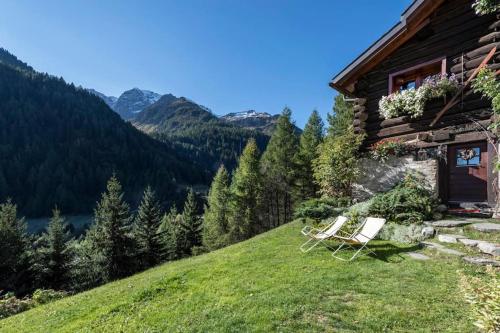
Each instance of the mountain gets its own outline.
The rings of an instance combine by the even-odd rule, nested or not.
[[[93,89],[88,89],[86,90],[100,98],[113,110],[118,99],[117,97],[111,96],[107,96],[104,94]]]
[[[146,135],[124,121],[99,98],[85,90],[66,83],[63,79],[35,72],[4,50],[0,57],[0,201],[12,198],[18,205],[22,214],[33,217],[50,215],[51,209],[56,205],[66,214],[90,213],[110,177],[114,172],[123,184],[127,200],[133,205],[139,201],[142,190],[150,183],[164,201],[175,200],[179,195],[178,190],[186,184],[207,183],[209,176],[204,169],[185,159],[176,150],[175,145],[166,140],[160,142]]]
[[[158,101],[161,95],[147,90],[142,90],[137,88],[133,88],[121,94],[112,107],[123,119],[127,120],[134,119],[137,115],[139,113],[149,106]]]
[[[7,65],[20,70],[29,71],[33,71],[33,68],[26,63],[25,63],[20,60],[14,55],[10,53],[5,49],[0,47],[0,63]]]
[[[231,170],[236,166],[237,159],[249,138],[255,138],[260,149],[264,150],[270,137],[259,131],[239,127],[223,121],[213,114],[206,108],[184,97],[178,97],[168,94],[163,96],[156,102],[137,115],[132,124],[143,131],[165,142],[172,142],[175,146],[177,151],[184,157],[213,172],[218,168],[221,163]]]
[[[276,125],[279,115],[270,115],[269,113],[261,112],[257,112],[254,110],[249,110],[247,111],[238,112],[229,114],[219,117],[223,121],[237,126],[245,128],[258,130],[269,135],[271,135]]]

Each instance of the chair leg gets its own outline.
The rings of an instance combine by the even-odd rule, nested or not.
[[[338,256],[336,256],[336,253],[340,251],[343,247],[347,245],[349,247],[351,246],[349,245],[348,245],[344,240],[341,244],[332,254],[333,257],[339,260],[346,261],[347,261],[347,260]]]
[[[301,245],[300,249],[303,253],[307,253],[308,252],[317,246],[320,242],[319,240],[316,240],[312,238],[311,238],[303,244]],[[309,246],[308,245],[312,242],[314,242],[315,243],[313,245]],[[313,241],[317,241],[315,242]]]

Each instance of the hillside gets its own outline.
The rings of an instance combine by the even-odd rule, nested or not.
[[[208,178],[205,171],[179,156],[172,144],[159,142],[142,133],[124,121],[96,96],[61,79],[34,72],[12,55],[8,58],[4,52],[0,52],[0,136],[0,202],[10,196],[18,205],[22,214],[30,216],[47,216],[56,204],[65,214],[86,213],[91,212],[109,177],[115,172],[122,182],[128,199],[133,203],[137,202],[143,189],[148,183],[154,185],[163,200],[173,200],[177,194],[177,184],[206,182]]]
[[[266,134],[271,135],[276,126],[279,115],[270,115],[269,113],[261,112],[257,112],[253,110],[231,113],[221,116],[220,119],[230,124],[249,129],[254,129],[262,132]]]
[[[464,305],[457,287],[459,262],[455,259],[416,261],[401,255],[415,247],[398,247],[379,241],[373,245],[378,257],[362,257],[351,264],[333,260],[328,250],[320,248],[306,255],[299,252],[298,248],[303,240],[299,232],[302,224],[294,222],[249,240],[209,254],[165,264],[137,275],[29,311],[0,321],[0,332],[71,332],[82,331],[105,332],[239,332],[296,332],[300,331],[371,332],[395,331],[400,332],[471,332],[473,327],[467,316],[468,307]]]
[[[143,131],[165,142],[172,142],[181,155],[186,159],[193,161],[211,171],[215,171],[221,163],[231,170],[235,167],[237,159],[246,143],[251,138],[255,138],[260,149],[264,150],[270,137],[259,131],[242,128],[225,122],[214,115],[206,108],[184,97],[177,97],[170,94],[166,94],[153,104],[137,115],[132,124]]]

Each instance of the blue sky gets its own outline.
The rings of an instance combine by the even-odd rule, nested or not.
[[[118,95],[125,90],[135,87],[187,97],[210,108],[217,114],[253,109],[274,114],[289,106],[293,111],[298,126],[303,126],[312,110],[317,109],[323,117],[330,111],[335,91],[328,87],[329,80],[397,21],[411,0],[327,0],[323,1],[289,0],[185,0],[169,1],[43,0],[3,0],[0,15],[0,45],[40,71],[63,77],[70,82],[95,89],[109,95]]]

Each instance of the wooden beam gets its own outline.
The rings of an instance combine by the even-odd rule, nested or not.
[[[481,63],[472,74],[455,95],[436,116],[434,120],[431,122],[430,127],[432,127],[436,124],[446,111],[448,111],[452,107],[458,103],[458,99],[462,94],[465,89],[472,81],[476,77],[479,72],[488,62],[493,56],[497,49],[495,45]]]

